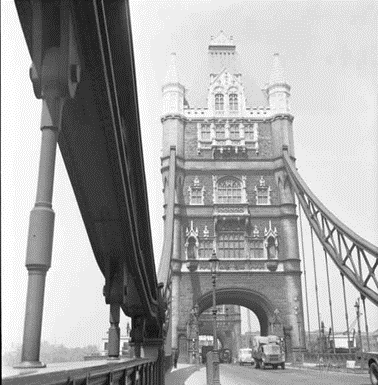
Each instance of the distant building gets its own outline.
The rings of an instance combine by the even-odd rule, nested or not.
[[[83,357],[85,361],[93,360],[104,359],[108,356],[108,335],[107,337],[103,337],[101,343],[99,347],[99,354],[95,354]],[[129,336],[121,335],[120,338],[120,355],[125,357],[129,357],[130,355],[130,348],[129,344],[130,338]]]

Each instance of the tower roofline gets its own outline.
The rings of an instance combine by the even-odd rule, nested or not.
[[[284,74],[284,70],[281,62],[279,53],[275,52],[273,56],[273,63],[269,81],[267,89],[274,85],[287,85],[288,87],[288,83],[286,81]]]
[[[235,50],[235,45],[232,36],[228,37],[226,36],[222,30],[221,30],[219,34],[215,37],[211,36],[211,40],[209,46],[209,50],[220,50],[218,49],[227,50]]]
[[[181,84],[179,78],[178,74],[177,65],[176,53],[172,52],[170,56],[170,59],[166,76],[164,80],[163,87],[166,85],[171,84]]]

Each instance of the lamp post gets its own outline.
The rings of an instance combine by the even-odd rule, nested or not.
[[[198,322],[199,312],[199,308],[198,304],[195,304],[194,309],[194,313],[195,331],[195,344],[194,348],[196,360],[195,363],[198,364],[199,364],[199,327]]]
[[[302,344],[301,331],[301,327],[299,311],[299,307],[297,306],[294,307],[296,317],[297,317],[298,330],[299,346],[299,350],[298,348],[299,354],[299,356],[298,357],[303,364],[303,359]]]
[[[213,289],[212,298],[213,296],[213,311],[212,309],[213,315],[213,385],[220,385],[219,364],[218,346],[217,339],[217,318],[216,295],[216,276],[219,266],[219,259],[217,259],[215,250],[213,250],[212,257],[209,261],[210,263],[212,279]]]

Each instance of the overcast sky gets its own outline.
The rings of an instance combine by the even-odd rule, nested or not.
[[[262,86],[268,81],[273,53],[280,52],[284,66],[286,78],[292,88],[292,108],[294,116],[294,138],[298,169],[308,185],[327,207],[355,232],[378,245],[377,181],[377,30],[378,10],[376,2],[334,2],[176,1],[131,1],[132,20],[139,100],[155,257],[158,264],[162,247],[162,208],[163,200],[160,170],[161,124],[161,89],[170,53],[176,51],[180,80],[189,90],[189,99],[196,100],[196,91],[207,93],[208,79],[202,77],[210,36],[219,34],[220,29],[233,36],[243,69],[244,81],[251,80]],[[35,99],[28,74],[31,63],[13,1],[1,1],[2,24],[1,87],[2,119],[1,151],[2,171],[2,338],[4,351],[22,339],[28,271],[24,267],[29,216],[35,199],[41,135],[40,128],[41,101]],[[61,156],[58,150],[56,166],[53,205],[56,214],[52,266],[47,274],[42,339],[71,346],[98,345],[108,329],[109,312],[102,295],[104,280],[96,264]],[[336,330],[345,330],[339,273],[332,265],[332,277],[335,309]],[[329,327],[322,251],[317,249],[322,317]],[[314,293],[310,242],[306,241],[306,255],[310,292]],[[358,293],[348,285],[348,306],[350,321],[355,318],[354,304]],[[378,328],[378,314],[376,306],[368,305],[368,314],[371,331]],[[310,294],[311,329],[317,325],[314,300]],[[121,326],[123,335],[127,326],[123,316]]]

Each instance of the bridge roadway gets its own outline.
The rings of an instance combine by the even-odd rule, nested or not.
[[[366,385],[370,384],[368,373],[350,373],[308,369],[301,369],[288,367],[285,370],[279,369],[256,370],[255,367],[223,364],[220,367],[220,381],[221,385],[248,385],[294,384],[328,385],[333,384],[356,385]],[[193,365],[189,365],[179,364],[177,368],[167,375],[165,385],[206,385],[206,368],[203,366],[197,368]]]

